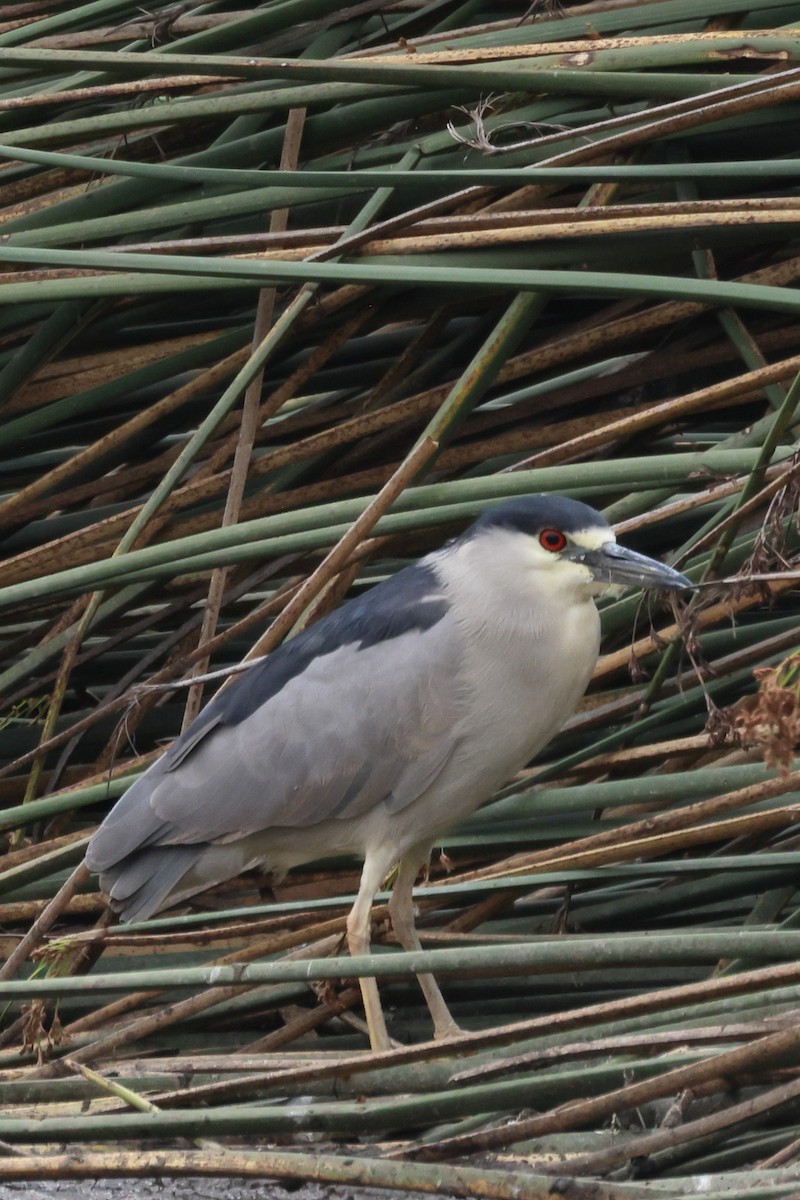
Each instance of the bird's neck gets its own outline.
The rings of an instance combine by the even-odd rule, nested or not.
[[[526,570],[502,542],[498,542],[480,546],[466,542],[429,557],[431,564],[441,583],[457,623],[469,629],[473,636],[496,636],[502,638],[516,634],[538,637],[562,626],[567,612],[582,613],[593,631],[597,622],[597,612],[590,589],[562,587],[553,579],[543,580],[535,570]]]

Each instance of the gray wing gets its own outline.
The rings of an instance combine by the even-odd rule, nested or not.
[[[458,632],[448,614],[427,628],[412,628],[374,644],[346,643],[312,657],[275,692],[235,720],[212,702],[191,729],[127,791],[96,834],[86,855],[90,869],[104,871],[147,847],[174,847],[230,841],[277,826],[302,828],[326,820],[359,817],[379,803],[396,812],[414,801],[443,769],[458,742]]]

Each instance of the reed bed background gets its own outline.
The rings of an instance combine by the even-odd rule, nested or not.
[[[6,964],[0,972],[0,1180],[129,1174],[243,1174],[502,1198],[687,1196],[776,1197],[800,1193],[800,1018],[798,555],[800,5],[769,0],[599,0],[586,4],[468,0],[274,0],[246,10],[229,3],[140,6],[131,0],[66,5],[32,0],[0,7],[0,529],[3,538],[0,733],[0,945]],[[295,872],[275,889],[253,874],[141,926],[115,927],[80,863],[88,837],[110,804],[220,682],[156,687],[227,669],[438,543],[499,498],[541,490],[570,493],[601,508],[630,544],[674,563],[703,585],[689,602],[627,596],[603,602],[604,651],[585,704],[540,760],[444,842],[419,893],[422,954],[398,952],[378,907],[372,956],[349,963],[339,949],[359,866],[342,860]],[[369,1054],[354,974],[379,975],[397,1050]],[[435,1046],[413,971],[435,969],[465,1036]]]

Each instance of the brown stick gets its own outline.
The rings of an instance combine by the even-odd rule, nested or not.
[[[247,386],[244,398],[239,434],[229,479],[228,491],[221,522],[223,529],[238,522],[258,424],[264,366]],[[222,565],[212,572],[198,643],[198,647],[206,647],[214,637],[230,568]],[[280,170],[293,170],[297,167],[306,109],[292,109],[288,115],[280,166]],[[253,351],[262,343],[272,325],[277,288],[270,286],[259,291],[253,336]],[[198,679],[188,691],[182,728],[187,728],[199,711],[202,703],[203,685]],[[273,211],[270,220],[270,232],[286,231],[288,223],[288,208]],[[207,652],[196,662],[193,674],[200,677],[208,668],[209,656]]]
[[[525,1172],[458,1166],[434,1169],[418,1164],[391,1162],[385,1159],[269,1151],[194,1151],[137,1149],[133,1151],[84,1152],[0,1159],[0,1180],[93,1179],[102,1177],[213,1176],[316,1181],[374,1188],[393,1188],[460,1197],[474,1197],[478,1200],[553,1200],[553,1195],[569,1195],[570,1200],[620,1200],[620,1189],[592,1182],[585,1185],[570,1179],[568,1192],[555,1186],[552,1178]]]
[[[321,590],[345,564],[360,542],[367,537],[378,520],[388,509],[394,501],[419,474],[433,457],[438,449],[438,443],[431,438],[425,438],[412,449],[384,486],[303,584],[265,633],[252,648],[246,659],[266,654],[283,640],[308,605],[314,600]]]
[[[557,1174],[594,1174],[609,1170],[628,1161],[685,1144],[729,1128],[734,1125],[747,1123],[749,1130],[757,1118],[765,1116],[775,1108],[800,1097],[800,1079],[796,1079],[719,1112],[712,1113],[674,1128],[663,1128],[600,1151],[571,1156],[558,1163]],[[554,1168],[542,1163],[540,1168],[546,1172]]]
[[[81,886],[88,879],[90,872],[82,861],[75,869],[53,898],[34,922],[0,970],[0,980],[10,979],[30,955],[41,943],[44,937]]]
[[[493,1150],[548,1133],[579,1128],[587,1124],[591,1127],[617,1113],[720,1077],[736,1078],[744,1072],[763,1067],[779,1058],[787,1058],[800,1048],[800,1029],[794,1028],[761,1038],[756,1041],[702,1060],[614,1090],[603,1095],[571,1103],[553,1112],[511,1122],[500,1127],[444,1139],[413,1152],[425,1161],[436,1161],[450,1156]]]

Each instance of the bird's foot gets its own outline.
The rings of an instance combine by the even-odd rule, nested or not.
[[[439,1020],[435,1022],[434,1031],[434,1039],[438,1041],[445,1040],[461,1036],[467,1032],[458,1025],[453,1018],[448,1015],[448,1020]]]

